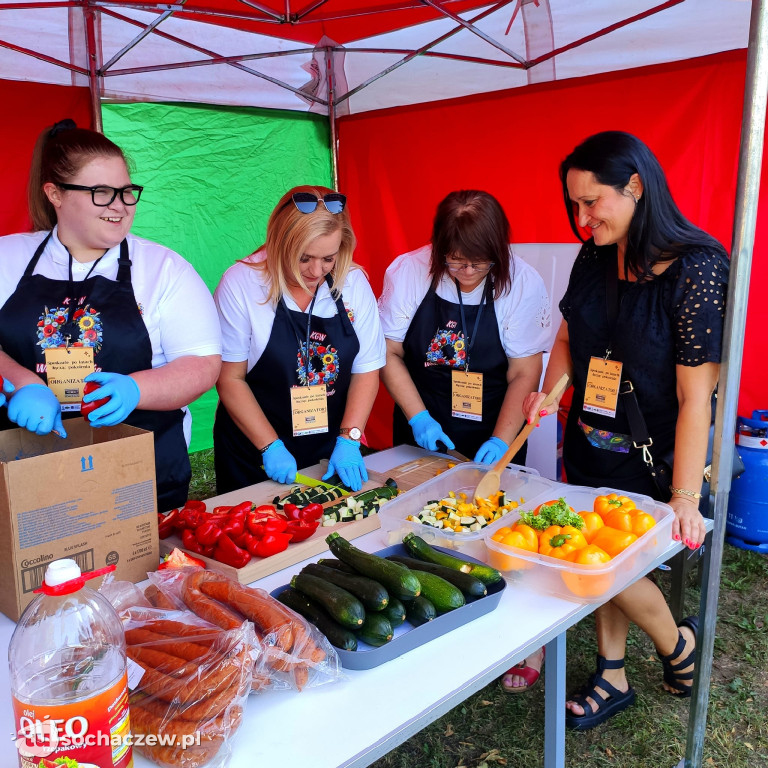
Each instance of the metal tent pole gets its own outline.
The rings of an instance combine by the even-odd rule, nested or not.
[[[326,77],[328,89],[328,113],[330,132],[332,183],[333,189],[338,191],[338,150],[336,116],[336,105],[335,82],[333,67],[333,50],[330,46],[325,48]]]
[[[87,3],[83,10],[86,28],[86,50],[88,63],[90,99],[93,129],[103,134],[103,126],[100,97],[101,93],[101,79],[99,73],[99,64],[97,60],[98,47],[96,39],[95,20],[96,10]]]
[[[685,760],[678,765],[687,768],[699,768],[702,764],[708,702],[728,498],[731,484],[731,471],[735,429],[750,276],[755,234],[768,94],[768,0],[753,0],[752,4],[733,234],[727,304],[715,428],[712,474],[712,486],[714,490],[714,528],[711,547],[704,557],[703,586],[700,609],[703,620],[698,639],[697,661],[689,723]]]

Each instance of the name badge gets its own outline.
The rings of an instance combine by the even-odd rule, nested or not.
[[[328,432],[327,390],[325,384],[306,386],[291,387],[291,406],[294,437]]]
[[[583,410],[615,418],[621,379],[623,364],[618,361],[596,357],[592,357],[590,361],[585,389]]]
[[[482,421],[483,387],[483,374],[453,369],[452,374],[452,388],[451,392],[452,404],[452,417],[476,421]]]
[[[48,386],[54,393],[61,405],[61,411],[79,411],[83,394],[84,378],[95,370],[93,347],[71,347],[63,347],[51,348],[44,350]]]

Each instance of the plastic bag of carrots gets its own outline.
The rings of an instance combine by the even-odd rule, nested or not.
[[[246,586],[222,574],[198,568],[184,568],[159,571],[149,574],[151,584],[159,594],[150,596],[161,604],[177,607],[182,605],[202,619],[224,629],[239,627],[245,619],[253,622],[261,651],[254,666],[252,688],[255,692],[263,689],[278,690],[301,690],[341,679],[340,663],[335,649],[313,625],[262,590]]]
[[[135,750],[164,768],[224,768],[231,754],[233,738],[240,726],[252,683],[255,666],[261,652],[252,623],[247,621],[227,630],[200,619],[189,611],[154,607],[145,590],[143,595],[132,583],[113,582],[103,586],[102,591],[117,609],[124,625],[128,663],[130,726]]]

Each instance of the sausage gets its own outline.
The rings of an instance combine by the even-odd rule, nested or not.
[[[182,598],[185,604],[195,613],[202,618],[224,629],[235,629],[241,627],[244,618],[228,607],[206,596],[201,590],[202,585],[214,575],[204,570],[195,570],[188,575],[184,582],[182,590]]]
[[[153,607],[166,610],[176,610],[177,607],[170,598],[165,595],[155,584],[149,584],[144,591],[144,595]]]
[[[176,641],[171,637],[142,628],[135,628],[125,630],[126,641],[128,645],[137,646],[151,645],[155,650],[191,661],[198,659],[210,653],[209,647],[187,641]]]
[[[234,582],[221,574],[208,574],[209,578],[200,583],[200,590],[206,595],[236,609],[255,624],[266,634],[274,633],[278,636],[276,643],[282,650],[289,651],[294,643],[294,620],[285,611],[280,603],[263,592],[249,588]]]
[[[184,705],[179,705],[174,716],[180,719],[197,723],[201,721],[215,717],[223,713],[239,693],[237,686],[232,685],[216,694],[201,701]],[[169,707],[167,702],[153,698],[145,698],[137,703],[150,713],[158,717],[166,717]]]
[[[143,646],[128,645],[126,651],[128,656],[143,666],[145,665],[175,678],[192,676],[197,669],[197,665],[171,654]]]

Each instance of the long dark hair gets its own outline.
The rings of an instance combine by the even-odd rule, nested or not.
[[[91,160],[103,157],[120,157],[128,165],[125,155],[119,147],[102,134],[92,130],[78,127],[72,119],[65,119],[43,130],[39,136],[34,148],[28,184],[28,208],[34,231],[51,230],[57,223],[56,209],[48,199],[43,189],[43,185],[49,182],[56,184],[69,182]]]
[[[513,277],[510,273],[510,225],[502,207],[496,198],[487,192],[476,190],[459,190],[450,193],[438,205],[433,224],[430,268],[433,284],[437,283],[447,270],[446,257],[450,255],[459,255],[470,261],[493,261],[494,265],[489,272],[494,286],[494,298],[498,297],[509,291]]]
[[[650,275],[654,264],[673,260],[691,249],[702,247],[727,255],[725,248],[718,241],[685,218],[672,198],[664,172],[656,157],[642,141],[629,133],[617,131],[605,131],[589,137],[575,148],[560,164],[560,174],[565,205],[572,230],[581,241],[586,242],[577,225],[573,204],[569,196],[566,182],[568,171],[573,169],[591,172],[600,184],[610,186],[622,194],[632,175],[637,173],[643,184],[643,193],[637,203],[629,228],[625,258],[626,269],[638,278]]]

